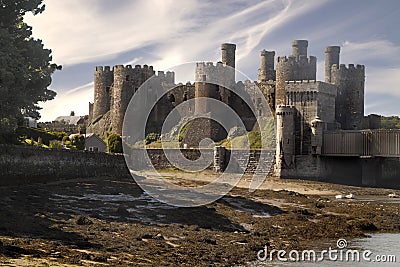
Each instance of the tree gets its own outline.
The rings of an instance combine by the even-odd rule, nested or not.
[[[26,13],[31,12],[35,15],[43,12],[45,7],[41,0],[0,0],[0,134],[9,133],[13,131],[18,123],[24,116],[28,116],[38,119],[40,118],[38,103],[40,101],[45,101],[54,99],[56,93],[48,88],[51,83],[51,76],[56,69],[62,69],[57,64],[51,63],[52,59],[51,50],[45,49],[42,41],[32,37],[32,28],[23,22],[23,17]]]
[[[85,137],[83,135],[77,134],[79,135],[76,135],[72,138],[71,143],[72,145],[76,147],[77,150],[84,150],[85,148]]]
[[[107,139],[107,142],[108,152],[115,153],[123,153],[122,142],[122,138],[117,134],[110,134]]]

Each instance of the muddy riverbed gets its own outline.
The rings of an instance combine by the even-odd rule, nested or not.
[[[231,266],[256,261],[258,251],[267,245],[272,249],[306,249],[315,240],[360,237],[372,232],[400,232],[400,200],[387,198],[389,193],[400,192],[386,189],[362,188],[305,181],[299,181],[268,179],[260,189],[250,194],[245,181],[223,198],[209,205],[193,208],[179,208],[158,202],[140,189],[130,177],[123,179],[102,178],[9,187],[0,187],[0,265],[5,266]],[[211,173],[195,179],[193,175],[186,180],[183,174],[167,174],[175,177],[175,182],[184,184],[197,185],[212,177]],[[335,194],[355,194],[355,199],[336,199]]]

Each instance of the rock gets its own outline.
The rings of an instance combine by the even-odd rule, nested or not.
[[[213,245],[216,245],[217,244],[216,240],[213,239],[209,237],[206,237],[202,239],[202,242]]]
[[[141,236],[141,239],[151,239],[154,237],[150,234],[145,234]]]
[[[76,223],[79,225],[92,225],[93,223],[90,219],[85,216],[81,216],[77,219]]]
[[[128,217],[129,215],[129,214],[128,210],[124,207],[120,206],[119,208],[118,206],[117,212],[116,210],[117,215],[125,217]]]
[[[311,216],[315,215],[306,209],[298,209],[295,211],[298,215],[299,214],[307,216]]]
[[[347,195],[344,197],[347,199],[354,199],[355,197],[355,195],[351,193]]]
[[[165,240],[164,236],[160,234],[157,234],[155,238],[155,239],[160,240]]]

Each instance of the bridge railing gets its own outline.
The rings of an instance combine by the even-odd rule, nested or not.
[[[337,131],[326,131],[323,135],[323,142],[322,153],[323,155],[342,156],[368,156],[395,157],[400,157],[400,130],[396,130],[369,130],[349,131],[345,130]]]

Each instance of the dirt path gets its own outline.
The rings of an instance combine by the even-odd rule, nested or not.
[[[257,251],[266,245],[279,249],[293,249],[306,247],[310,241],[326,238],[347,238],[361,236],[367,231],[400,232],[400,202],[387,197],[393,190],[351,187],[311,182],[268,179],[260,189],[252,193],[247,190],[249,181],[244,180],[228,195],[214,203],[198,208],[179,208],[160,203],[143,192],[130,177],[118,180],[106,178],[68,181],[60,183],[30,185],[14,187],[0,187],[0,263],[4,266],[186,266],[230,266],[255,260]],[[174,182],[194,185],[213,179],[208,172],[199,176],[165,172]],[[352,193],[356,195],[356,200],[336,200],[334,195]]]

